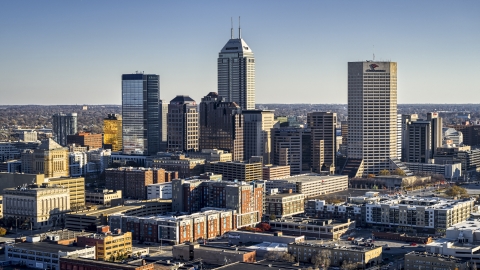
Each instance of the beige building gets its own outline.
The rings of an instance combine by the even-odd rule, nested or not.
[[[270,180],[280,178],[284,178],[290,176],[290,167],[289,165],[285,166],[274,165],[268,164],[269,165],[265,165],[262,169],[263,175],[263,180]]]
[[[66,213],[70,212],[70,195],[67,188],[54,187],[40,187],[32,185],[18,188],[9,188],[4,190],[3,203],[4,217],[8,225],[35,229],[39,229],[51,227],[62,226]]]
[[[280,218],[288,216],[292,216],[298,214],[304,213],[304,205],[305,197],[303,194],[283,193],[271,195],[265,197],[264,208],[264,216],[272,218],[273,217]]]
[[[209,172],[217,173],[222,175],[223,180],[230,181],[238,180],[239,181],[245,181],[262,180],[262,163],[248,163],[236,161],[229,162],[211,162],[206,164],[205,170]]]
[[[92,204],[103,205],[114,206],[118,205],[122,203],[122,191],[120,190],[115,190],[102,189],[100,190],[90,191],[86,191],[85,194],[85,199],[86,203]]]
[[[232,161],[232,154],[225,150],[211,149],[202,149],[201,152],[196,152],[188,154],[190,158],[205,159],[205,161],[210,162],[215,161],[219,161],[223,162]]]
[[[271,130],[274,124],[274,111],[268,110],[243,110],[242,113],[244,117],[244,159],[247,160],[253,156],[258,156],[263,157],[264,164],[270,164],[271,162]]]
[[[69,176],[69,157],[68,148],[64,148],[53,140],[49,138],[49,139],[42,141],[41,145],[36,150],[26,150],[21,154],[22,168],[22,173],[39,174],[44,174],[46,178],[55,177]]]
[[[365,269],[382,263],[382,247],[369,248],[357,246],[353,247],[338,246],[332,245],[322,245],[306,243],[290,243],[288,246],[288,253],[292,254],[301,262],[311,262],[311,257],[325,249],[330,252],[331,266],[341,266],[344,261],[347,261],[358,264],[358,267],[364,267]]]
[[[451,256],[444,255],[432,253],[422,252],[418,252],[412,251],[412,252],[405,254],[405,261],[404,270],[416,270],[420,269],[425,270],[435,270],[448,269],[463,270],[467,270],[471,269],[468,260],[464,258],[458,258]]]
[[[12,173],[0,172],[0,194],[2,194],[4,189],[9,188],[13,188],[27,184],[27,185],[34,184],[41,185],[44,181],[45,178],[43,174],[38,174],[16,173]]]
[[[82,177],[77,177],[73,178],[67,177],[62,177],[58,178],[50,178],[46,180],[48,180],[47,185],[55,187],[61,187],[68,188],[70,195],[70,206],[72,211],[81,210],[85,208],[85,179]]]
[[[205,164],[205,159],[195,158],[186,158],[185,155],[180,155],[176,156],[162,158],[154,159],[153,158],[152,165],[153,168],[162,168],[168,171],[178,171],[178,177],[182,178],[186,178],[199,175],[204,172]]]
[[[116,257],[123,256],[128,257],[126,256],[132,255],[132,232],[125,232],[123,233],[119,230],[113,230],[113,234],[109,229],[109,226],[104,226],[97,228],[99,231],[93,234],[80,236],[77,237],[77,246],[95,246],[96,250],[96,260],[101,260],[105,261],[109,260],[112,256]]]
[[[316,174],[310,173],[308,174],[297,175],[280,179],[265,181],[267,190],[276,188],[279,190],[287,190],[291,189],[295,193],[300,193],[305,195],[305,198],[310,198],[331,193],[348,189],[348,176],[344,175],[334,175],[324,176]]]

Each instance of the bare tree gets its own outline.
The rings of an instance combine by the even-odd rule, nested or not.
[[[315,266],[315,268],[319,268],[317,267],[322,266],[323,269],[328,269],[328,268],[331,264],[331,251],[329,250],[324,249],[319,252],[316,253],[312,256],[311,261]]]
[[[350,261],[344,260],[341,267],[342,270],[353,270],[357,268],[357,263],[352,262]]]
[[[291,262],[295,262],[295,256],[287,252],[273,251],[269,251],[264,255],[264,259],[272,261],[280,261]]]

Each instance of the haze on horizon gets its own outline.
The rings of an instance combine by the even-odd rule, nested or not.
[[[76,1],[2,1],[0,8],[0,105],[29,104],[121,104],[121,74],[142,71],[161,75],[161,98],[168,101],[178,94],[189,95],[198,102],[208,92],[217,91],[217,55],[230,37],[230,18],[234,17],[235,36],[238,35],[238,16],[241,16],[242,37],[256,54],[256,103],[347,104],[347,62],[371,60],[374,52],[376,61],[390,60],[398,63],[398,103],[405,104],[433,103],[448,104],[480,103],[480,87],[478,83],[480,56],[479,48],[480,1],[399,1],[395,2],[329,1],[296,2],[290,1],[244,1],[225,4],[213,1]]]

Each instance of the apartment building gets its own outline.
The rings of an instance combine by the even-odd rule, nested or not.
[[[236,211],[224,209],[217,209],[213,210],[208,210],[190,215],[141,217],[122,215],[114,215],[110,216],[109,223],[110,227],[115,228],[119,228],[123,231],[127,231],[132,232],[132,239],[135,241],[140,241],[152,243],[170,242],[176,244],[196,241],[200,239],[212,239],[232,230],[236,230],[237,220]]]
[[[465,258],[458,258],[446,255],[437,254],[433,253],[410,251],[412,252],[405,254],[404,267],[405,270],[416,270],[420,269],[425,270],[450,269],[463,270],[467,270],[471,269],[469,260]]]
[[[288,218],[277,218],[277,219],[268,221],[273,231],[280,231],[285,234],[292,235],[303,235],[313,237],[320,239],[338,240],[343,235],[349,230],[353,230],[356,226],[355,221],[346,220],[345,222],[341,222],[328,219],[324,219],[298,218],[286,217]]]
[[[305,196],[304,194],[286,193],[278,193],[280,194],[269,195],[265,197],[264,210],[263,214],[265,218],[280,218],[304,213],[304,202]]]

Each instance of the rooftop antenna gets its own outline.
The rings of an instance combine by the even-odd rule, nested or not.
[[[239,17],[239,39],[241,39],[241,30],[240,19],[240,15]]]
[[[234,36],[233,29],[233,17],[231,17],[231,39],[233,39],[233,34]]]
[[[373,61],[375,61],[374,47],[374,44],[373,47]]]

